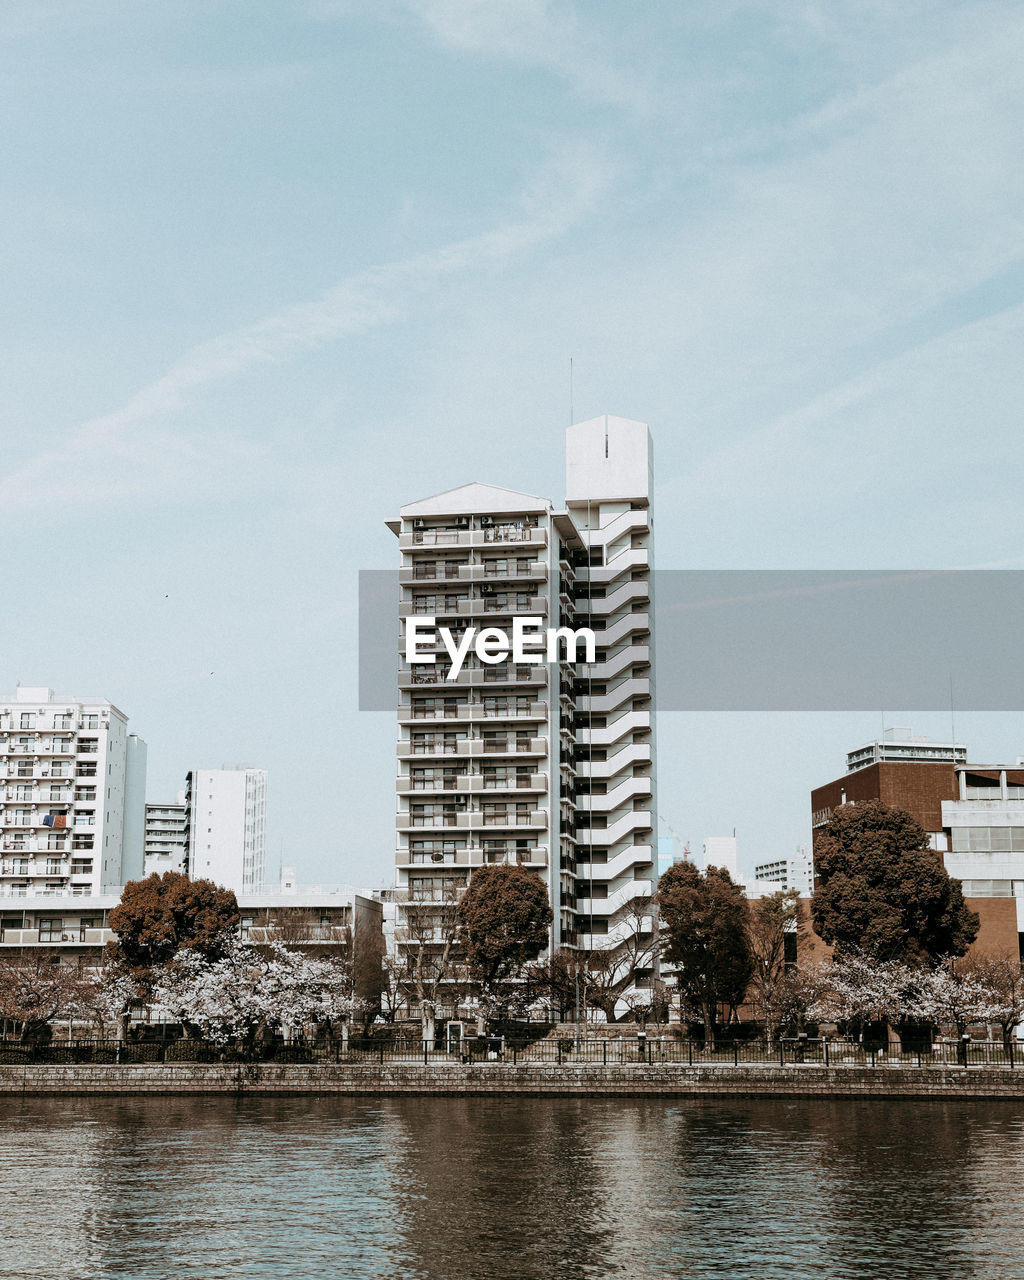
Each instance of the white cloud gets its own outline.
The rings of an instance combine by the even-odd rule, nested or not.
[[[483,233],[397,262],[367,269],[337,283],[313,300],[289,306],[244,327],[194,347],[117,410],[72,429],[60,445],[36,455],[0,481],[0,501],[7,509],[32,507],[41,502],[54,475],[75,475],[75,491],[93,499],[137,495],[155,485],[181,484],[189,479],[216,485],[239,464],[266,456],[266,449],[225,433],[199,440],[190,437],[181,421],[162,426],[157,421],[181,413],[195,392],[351,336],[403,320],[427,292],[462,274],[498,270],[570,229],[587,214],[611,178],[602,156],[590,147],[564,145],[519,196],[518,215]]]
[[[460,52],[507,59],[545,68],[569,82],[586,97],[648,113],[654,101],[653,86],[636,70],[620,66],[592,24],[581,22],[572,6],[544,0],[405,0],[406,7],[422,21],[443,47]]]

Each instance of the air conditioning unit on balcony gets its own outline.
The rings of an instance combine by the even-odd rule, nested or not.
[[[421,529],[425,528],[425,521],[422,519],[414,519],[412,523],[414,529]]]
[[[455,525],[457,529],[464,530],[468,530],[470,526],[470,522],[468,517],[463,517],[456,520]]]
[[[480,521],[482,527],[488,527],[492,526],[494,522],[491,516],[483,515]]]

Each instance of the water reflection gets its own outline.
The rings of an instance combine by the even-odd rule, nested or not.
[[[909,1101],[533,1099],[494,1097],[472,1099],[168,1098],[0,1100],[0,1187],[4,1240],[0,1276],[81,1278],[264,1277],[280,1280],[387,1277],[414,1280],[574,1280],[600,1276],[771,1277],[908,1280],[945,1275],[1017,1280],[1024,1244],[1017,1189],[1024,1173],[1023,1124],[1013,1104]]]

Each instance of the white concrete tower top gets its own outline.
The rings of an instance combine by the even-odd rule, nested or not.
[[[594,502],[649,502],[653,492],[653,449],[648,424],[609,415],[603,416],[569,426],[566,433],[566,501],[568,505],[585,503],[588,499]]]

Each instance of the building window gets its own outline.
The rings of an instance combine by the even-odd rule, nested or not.
[[[81,728],[88,730],[96,730],[99,726],[99,718],[97,714],[89,713],[83,713],[81,717]]]
[[[96,754],[98,751],[98,739],[88,739],[80,738],[78,744],[78,750],[79,754]]]
[[[95,777],[97,774],[97,762],[93,761],[79,761],[76,766],[76,777]]]
[[[48,857],[46,861],[46,874],[52,876],[61,874],[61,859],[56,857]]]
[[[40,917],[38,923],[39,943],[54,943],[62,941],[63,934],[61,917]]]
[[[90,875],[92,872],[93,863],[91,858],[73,858],[71,862],[71,875]]]
[[[47,838],[47,850],[63,850],[66,846],[66,837],[62,835],[50,833]]]
[[[27,729],[35,729],[35,718],[32,713],[24,712],[20,716],[20,728],[24,730]]]
[[[73,838],[73,844],[72,846],[74,850],[92,850],[94,847],[94,838],[92,834],[75,834]]]

